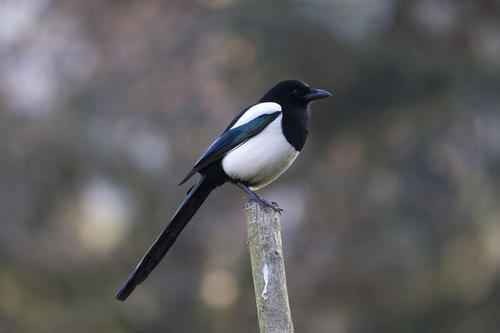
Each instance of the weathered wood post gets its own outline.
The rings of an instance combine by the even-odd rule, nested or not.
[[[265,209],[255,202],[248,202],[245,206],[247,221],[248,242],[252,269],[260,332],[263,333],[290,333],[294,331],[293,326],[288,298],[284,263],[283,256],[279,215],[271,209]]]

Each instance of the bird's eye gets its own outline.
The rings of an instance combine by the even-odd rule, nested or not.
[[[297,89],[293,89],[292,91],[292,95],[297,96],[298,96],[298,94],[299,90]]]

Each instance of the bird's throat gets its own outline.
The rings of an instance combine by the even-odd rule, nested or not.
[[[301,151],[307,139],[308,135],[309,113],[309,108],[305,108],[301,110],[284,110],[283,115],[282,121],[283,133],[286,139],[297,151]]]

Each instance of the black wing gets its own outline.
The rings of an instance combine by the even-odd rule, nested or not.
[[[273,113],[260,115],[251,121],[235,128],[226,131],[213,143],[201,157],[190,172],[186,176],[179,185],[181,185],[185,182],[197,172],[214,162],[225,156],[230,151],[246,141],[260,132],[269,124],[278,117],[281,111],[277,111]]]

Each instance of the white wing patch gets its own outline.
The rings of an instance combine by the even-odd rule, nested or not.
[[[280,105],[276,103],[272,102],[263,102],[265,103],[260,103],[253,106],[246,111],[231,128],[231,129],[247,123],[252,120],[263,114],[268,114],[273,113],[279,111],[283,111]]]

